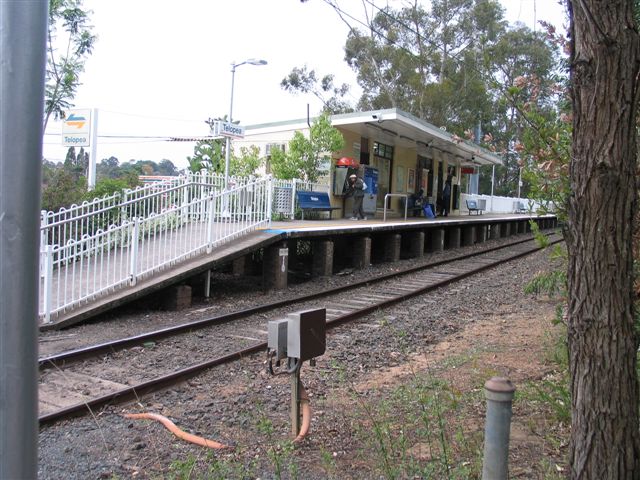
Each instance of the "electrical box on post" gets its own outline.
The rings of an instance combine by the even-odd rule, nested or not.
[[[288,315],[289,321],[287,336],[287,356],[293,358],[297,358],[303,361],[308,360],[323,355],[326,349],[326,309],[311,310],[293,313]]]
[[[281,319],[268,322],[268,349],[275,352],[276,356],[275,360],[278,361],[287,357],[287,334],[289,319]]]

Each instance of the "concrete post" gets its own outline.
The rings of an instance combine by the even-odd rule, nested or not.
[[[288,262],[288,248],[286,242],[281,242],[264,249],[263,264],[263,288],[266,290],[282,290],[287,288]]]
[[[357,269],[363,269],[368,267],[371,263],[371,238],[367,236],[359,237],[355,238],[353,244],[353,267]]]
[[[519,233],[518,224],[520,222],[514,221],[512,222],[510,222],[511,228],[510,226],[511,234],[511,235],[515,235]]]
[[[245,276],[251,274],[250,270],[251,264],[251,255],[246,255],[241,257],[237,258],[232,261],[232,276]]]
[[[421,231],[415,232],[408,232],[406,235],[406,243],[407,241],[409,246],[407,254],[409,258],[419,258],[424,255],[425,237],[425,232]]]
[[[475,226],[471,225],[466,225],[463,230],[462,241],[462,245],[465,246],[472,246],[475,242],[475,235],[476,231]]]
[[[312,255],[312,276],[316,277],[323,276],[331,276],[333,273],[334,242],[330,240],[319,240],[313,242],[312,247],[313,250]]]
[[[523,233],[526,233],[526,228],[527,222],[525,221],[519,221],[518,224],[518,232],[519,234]]]
[[[495,223],[490,225],[490,239],[492,240],[496,240],[500,238],[501,236],[501,229],[500,224]]]
[[[500,225],[501,227],[501,237],[507,237],[511,235],[510,223],[509,222],[505,222]]]
[[[482,480],[508,480],[508,461],[510,426],[512,411],[512,401],[514,396],[515,388],[508,378],[494,377],[485,383],[485,394],[487,401],[487,408],[485,428],[483,471]]]
[[[444,237],[445,239],[444,229],[431,229],[430,232],[430,244],[429,242],[431,252],[438,252],[444,250]]]
[[[446,245],[447,249],[455,249],[460,247],[461,235],[461,229],[458,227],[450,227],[447,231],[447,243]]]
[[[487,225],[481,225],[477,227],[476,226],[476,231],[477,235],[476,236],[476,240],[478,243],[482,243],[486,241],[487,237]]]
[[[39,229],[44,97],[45,61],[48,14],[48,0],[0,1],[0,57],[3,63],[0,72],[0,212],[0,479],[37,478],[38,468],[38,307],[40,235]]]
[[[387,262],[395,262],[399,261],[400,257],[401,243],[401,234],[389,234],[385,236],[384,243],[384,260]]]

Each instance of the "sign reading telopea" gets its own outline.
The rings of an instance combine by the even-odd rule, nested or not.
[[[64,121],[62,127],[62,146],[90,146],[91,122],[91,109],[77,109],[69,111],[68,115]]]
[[[244,134],[245,132],[244,128],[236,124],[230,122],[220,121],[219,120],[212,123],[211,134],[214,136],[220,136],[234,138],[244,138]]]

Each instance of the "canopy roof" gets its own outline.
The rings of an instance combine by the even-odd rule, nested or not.
[[[387,141],[392,145],[416,149],[419,155],[428,155],[428,149],[432,148],[448,154],[458,159],[462,165],[502,165],[502,158],[472,142],[460,139],[449,133],[443,127],[439,128],[410,114],[394,108],[382,110],[335,115],[331,117],[333,126],[356,133],[360,136],[379,139],[379,141]]]
[[[434,149],[449,155],[459,162],[464,166],[487,165],[502,165],[502,158],[474,143],[459,138],[447,132],[444,127],[439,128],[406,112],[394,108],[388,109],[335,115],[331,116],[331,122],[334,127],[357,134],[362,137],[370,138],[393,145],[416,150],[418,155],[430,156],[430,149]],[[306,129],[310,128],[306,119],[249,126],[245,127],[246,136],[257,135],[266,135],[280,131]]]

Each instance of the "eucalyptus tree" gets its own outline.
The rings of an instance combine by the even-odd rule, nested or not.
[[[59,118],[64,118],[65,111],[71,107],[80,83],[80,75],[83,71],[86,60],[92,52],[96,37],[90,24],[90,11],[84,10],[82,0],[49,0],[49,18],[47,42],[47,62],[45,86],[45,97],[44,126],[45,131],[50,117]]]
[[[569,259],[568,278],[568,339],[572,405],[572,427],[569,458],[571,466],[571,479],[640,479],[640,444],[637,363],[638,337],[635,329],[633,236],[637,209],[637,118],[640,89],[640,39],[633,9],[637,2],[621,0],[606,2],[595,0],[570,0],[571,94],[573,115],[572,130],[573,139],[569,172],[571,193],[569,197],[566,239]]]
[[[303,67],[294,67],[290,73],[281,81],[281,86],[284,90],[294,94],[301,93],[311,93],[319,99],[323,104],[323,112],[331,114],[348,113],[353,111],[353,108],[345,98],[349,90],[348,84],[334,85],[335,76],[330,73],[319,79],[314,69],[310,70],[305,64]]]

